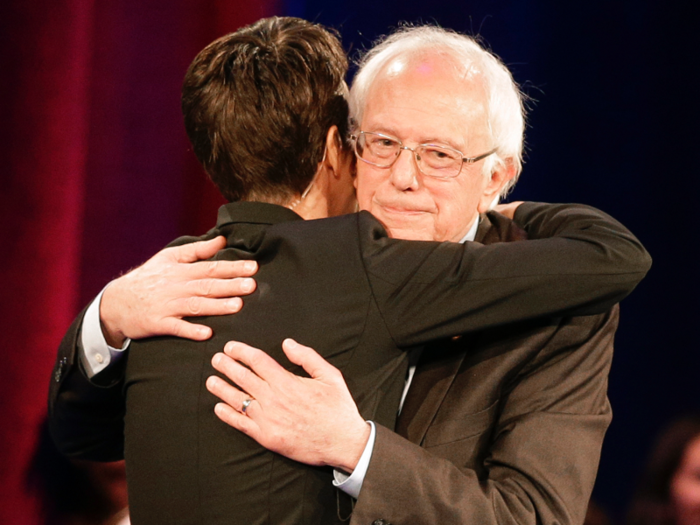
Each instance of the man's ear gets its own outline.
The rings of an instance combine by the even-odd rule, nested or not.
[[[502,190],[516,175],[516,169],[512,159],[506,159],[504,163],[499,163],[488,178],[486,185],[482,193],[478,206],[478,213],[485,213],[494,207],[498,203],[498,199]]]

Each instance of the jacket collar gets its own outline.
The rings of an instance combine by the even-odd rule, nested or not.
[[[477,347],[478,331],[462,335],[458,340],[445,340],[431,343],[434,347],[424,354],[419,363],[396,426],[397,432],[414,443],[421,444],[456,377],[466,356],[465,349]],[[481,215],[475,241],[485,244],[525,240],[527,236],[523,230],[509,219],[495,212],[490,212]]]
[[[241,201],[229,203],[220,207],[218,211],[217,228],[220,228],[225,225],[231,223],[246,223],[271,225],[279,223],[299,220],[303,220],[300,216],[288,208],[270,203]]]

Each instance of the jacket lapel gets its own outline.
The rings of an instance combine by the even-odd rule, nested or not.
[[[479,335],[474,333],[456,337],[451,340],[435,342],[427,345],[423,351],[396,426],[396,432],[415,444],[421,444],[425,436],[459,371],[468,349],[474,346],[474,339]],[[519,241],[527,238],[526,233],[508,219],[496,213],[491,212],[481,216],[475,240],[484,244]]]
[[[423,351],[397,423],[396,432],[414,443],[420,444],[453,382],[465,356],[464,352],[456,356],[441,359],[436,354],[444,354],[445,347],[451,348],[456,345],[437,342],[426,345]]]

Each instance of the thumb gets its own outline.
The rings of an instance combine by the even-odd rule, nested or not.
[[[329,363],[312,348],[300,344],[290,338],[283,340],[282,347],[284,352],[291,362],[302,367],[312,378],[321,380],[325,382],[335,382],[339,377],[342,381],[342,375],[339,370]]]
[[[176,262],[185,263],[190,263],[211,258],[220,250],[226,247],[226,239],[222,236],[218,236],[213,239],[206,241],[200,241],[173,248],[172,255]]]

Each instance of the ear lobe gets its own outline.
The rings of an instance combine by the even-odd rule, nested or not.
[[[497,166],[491,174],[480,199],[478,206],[478,212],[483,213],[487,212],[497,204],[501,192],[508,182],[514,178],[516,174],[516,169],[511,159],[506,159],[505,163]]]

